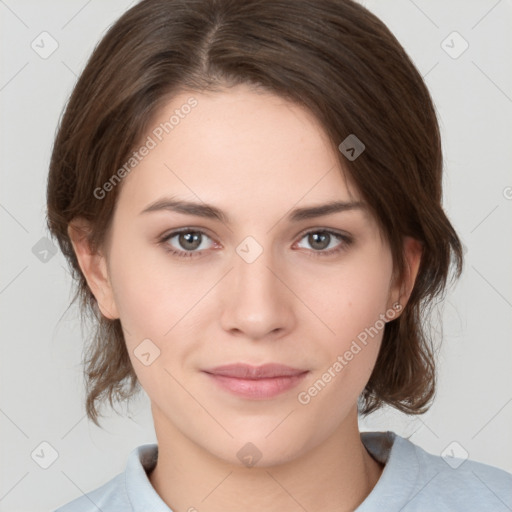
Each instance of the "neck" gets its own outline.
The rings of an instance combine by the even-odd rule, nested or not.
[[[341,426],[328,439],[291,460],[277,465],[247,467],[231,464],[213,455],[199,446],[159,417],[159,410],[153,410],[159,451],[157,464],[149,476],[150,482],[165,503],[175,512],[199,510],[210,512],[234,512],[242,509],[248,512],[265,510],[269,512],[287,510],[293,507],[299,507],[309,511],[336,512],[354,510],[369,494],[377,482],[384,466],[371,457],[362,443],[357,423],[357,410],[353,412]]]

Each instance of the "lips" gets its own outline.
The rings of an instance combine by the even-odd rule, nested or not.
[[[309,371],[295,368],[284,365],[272,363],[259,366],[253,366],[246,364],[239,363],[220,366],[207,370],[202,371],[219,386],[219,388],[232,394],[245,399],[264,400],[273,398],[292,389],[299,384]]]
[[[259,366],[253,366],[240,363],[232,364],[220,366],[204,371],[211,374],[216,375],[242,379],[264,379],[280,377],[289,377],[299,375],[308,371],[307,370],[299,369],[280,364],[272,363]]]

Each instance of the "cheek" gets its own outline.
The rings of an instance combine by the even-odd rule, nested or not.
[[[162,247],[141,246],[141,241],[130,243],[127,238],[117,241],[117,245],[112,244],[111,259],[111,280],[125,338],[127,349],[135,372],[143,388],[149,391],[151,395],[156,395],[166,386],[176,387],[175,391],[179,392],[179,387],[165,370],[182,372],[181,363],[189,360],[190,354],[200,349],[198,331],[205,320],[213,317],[211,296],[207,293],[216,279],[210,278],[183,263],[176,264]],[[144,360],[143,354],[151,354]]]
[[[329,413],[340,419],[346,412],[346,407],[355,402],[367,383],[375,365],[386,325],[380,316],[386,314],[392,268],[391,255],[383,248],[376,246],[371,250],[358,252],[354,257],[346,258],[335,270],[329,269],[328,275],[321,275],[317,272],[315,278],[302,278],[302,294],[309,290],[308,299],[312,309],[329,329],[322,329],[323,335],[315,335],[316,370],[302,390],[304,394],[298,397],[301,404],[309,404],[312,410],[320,410],[328,403],[340,404]]]
[[[111,253],[111,276],[115,299],[121,319],[128,330],[135,332],[137,336],[161,339],[180,321],[207,290],[205,283],[195,275],[183,270],[183,266],[173,263],[170,257],[163,248],[156,248],[148,244],[143,245],[140,240],[132,243],[127,238],[119,241]]]
[[[333,332],[315,338],[315,353],[318,358],[315,372],[300,390],[298,400],[313,417],[319,414],[328,415],[331,421],[330,426],[337,424],[354,404],[368,382],[376,362],[386,324],[380,316],[386,313],[392,267],[391,260],[384,251],[380,258],[365,258],[363,254],[359,259],[331,274],[328,286],[323,294],[317,289],[309,297],[316,297],[314,308],[321,313],[322,320]]]
[[[308,306],[329,329],[325,329],[324,346],[330,352],[343,350],[362,332],[362,339],[365,332],[375,326],[382,331],[384,326],[379,316],[385,314],[388,306],[392,268],[391,255],[383,248],[373,246],[371,250],[355,253],[335,266],[320,269],[317,267],[315,271],[297,273],[296,280],[300,285],[298,292]]]

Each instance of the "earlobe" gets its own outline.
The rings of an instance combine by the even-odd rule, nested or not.
[[[423,247],[420,241],[410,237],[405,237],[404,244],[404,251],[407,267],[407,271],[405,280],[403,293],[401,294],[400,301],[404,306],[407,303],[414,287],[420,264],[422,255]]]
[[[394,309],[397,311],[403,311],[408,301],[413,289],[419,269],[423,248],[421,242],[411,237],[405,237],[403,250],[405,260],[406,270],[403,282],[394,289],[391,295],[392,304]]]
[[[90,225],[85,219],[73,219],[68,226],[68,234],[72,243],[80,267],[90,289],[96,299],[99,308],[104,317],[114,320],[120,317],[114,299],[113,292],[108,272],[105,256],[98,251],[93,251],[90,246],[88,236],[90,232]]]

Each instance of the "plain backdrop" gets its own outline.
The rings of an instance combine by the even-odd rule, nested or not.
[[[85,62],[108,27],[133,3],[127,0],[65,0],[29,1],[0,0],[2,51],[0,84],[1,162],[0,213],[1,238],[0,293],[1,318],[0,399],[1,450],[0,510],[9,512],[48,511],[104,483],[123,470],[129,452],[138,445],[156,441],[147,397],[143,395],[133,402],[125,417],[112,415],[103,420],[103,430],[88,421],[85,416],[81,357],[83,338],[77,308],[66,310],[71,297],[71,281],[62,253],[48,241],[49,234],[45,226],[45,190],[51,146],[61,111]],[[443,338],[439,361],[439,383],[436,401],[427,415],[410,418],[388,408],[361,422],[361,430],[393,430],[439,456],[450,452],[512,471],[512,264],[512,70],[512,2],[504,0],[455,1],[435,0],[371,0],[362,3],[383,20],[401,42],[428,84],[439,114],[445,158],[444,205],[466,248],[466,266],[462,278],[449,293],[435,328]],[[56,460],[45,470],[33,455],[42,451]],[[46,52],[59,45],[46,59],[34,47],[44,37]]]

